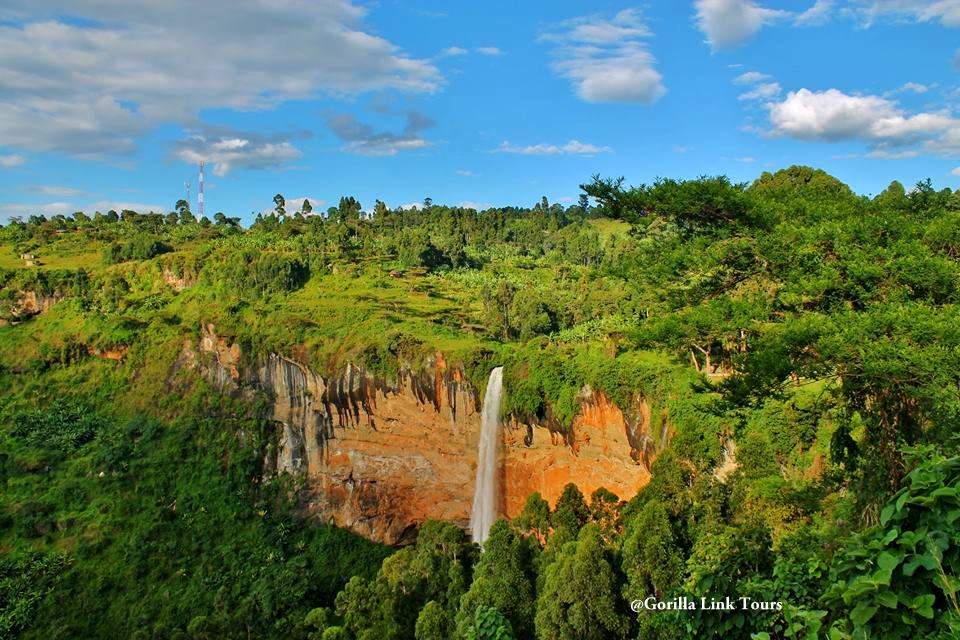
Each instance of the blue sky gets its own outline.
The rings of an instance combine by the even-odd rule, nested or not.
[[[894,178],[908,184],[930,176],[938,187],[960,184],[960,0],[808,0],[804,1],[686,0],[647,2],[450,2],[311,0],[170,0],[154,3],[113,0],[7,0],[0,14],[0,217],[120,208],[170,210],[190,180],[195,198],[197,161],[206,160],[206,214],[222,211],[250,220],[252,212],[268,209],[277,191],[294,204],[308,196],[315,207],[335,204],[341,195],[354,195],[368,208],[378,198],[395,207],[424,200],[478,206],[534,203],[544,194],[552,201],[573,202],[590,175],[625,176],[629,183],[720,173],[742,181],[794,163],[824,168],[862,193],[878,193]]]

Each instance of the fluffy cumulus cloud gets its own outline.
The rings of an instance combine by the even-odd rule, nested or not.
[[[859,140],[872,146],[871,157],[897,158],[912,157],[922,151],[946,155],[960,155],[960,120],[945,112],[924,112],[910,113],[901,108],[895,101],[875,95],[850,95],[836,89],[815,92],[804,88],[790,93],[782,101],[769,103],[770,135],[790,137],[802,140],[832,142]]]
[[[715,50],[733,47],[747,40],[755,34],[765,25],[791,15],[789,12],[765,8],[748,0],[695,0],[697,26],[704,34],[708,43]]]
[[[345,143],[344,150],[353,153],[371,156],[389,156],[404,151],[424,148],[434,144],[423,136],[423,132],[435,124],[429,117],[411,109],[405,113],[406,124],[400,132],[380,131],[369,125],[358,120],[352,114],[332,113],[326,116],[327,126],[337,137]]]
[[[611,19],[595,16],[582,17],[565,22],[558,31],[541,36],[541,40],[555,44],[553,69],[560,75],[570,80],[578,96],[588,102],[604,102],[651,103],[666,93],[661,74],[655,68],[655,60],[646,42],[652,34],[637,10],[627,9],[618,13]]]
[[[168,121],[195,127],[202,108],[264,109],[288,99],[304,99],[322,95],[349,95],[370,90],[393,89],[415,92],[433,92],[443,81],[432,62],[408,56],[387,39],[369,32],[364,23],[366,10],[346,0],[235,0],[140,2],[109,2],[102,0],[7,0],[0,11],[0,139],[9,147],[41,151],[59,151],[81,156],[132,152],[140,134]],[[81,19],[65,21],[61,16],[73,16]]]
[[[212,166],[214,175],[221,177],[227,175],[232,168],[263,169],[281,166],[302,156],[301,152],[286,136],[275,136],[271,137],[223,129],[210,129],[193,135],[175,145],[173,152],[173,156],[187,163],[196,164],[202,161]]]
[[[551,144],[539,144],[520,146],[505,141],[494,151],[498,152],[528,155],[590,155],[611,152],[611,148],[607,146],[599,146],[572,139],[563,145]]]

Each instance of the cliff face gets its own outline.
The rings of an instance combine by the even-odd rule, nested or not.
[[[48,295],[41,294],[34,291],[22,291],[15,303],[0,303],[0,316],[7,316],[7,320],[16,322],[35,316],[50,310],[56,304],[66,297],[60,294]]]
[[[512,422],[504,431],[505,452],[502,470],[502,512],[514,516],[522,510],[528,496],[537,490],[552,506],[560,496],[567,483],[575,483],[588,500],[592,492],[603,486],[625,500],[632,497],[650,480],[649,467],[657,452],[650,433],[650,406],[640,395],[634,398],[626,414],[601,392],[594,392],[586,386],[580,395],[580,413],[574,420],[570,438],[565,442],[561,436],[546,429]]]
[[[412,541],[420,524],[429,518],[442,519],[466,527],[470,518],[480,427],[480,405],[477,390],[465,381],[460,370],[448,367],[439,353],[422,371],[403,370],[390,380],[350,365],[337,376],[322,377],[299,362],[273,353],[257,359],[255,367],[241,368],[239,348],[207,326],[196,351],[194,344],[185,344],[179,365],[198,369],[223,393],[250,395],[266,394],[272,403],[271,414],[277,425],[276,445],[266,452],[264,466],[267,476],[288,472],[299,479],[299,493],[304,510],[319,520],[344,527],[373,540],[394,544]],[[584,389],[581,409],[570,442],[540,426],[512,424],[505,428],[501,468],[501,513],[512,518],[520,512],[529,494],[537,490],[553,504],[567,482],[575,482],[586,495],[603,485],[626,500],[649,480],[647,466],[656,448],[645,444],[650,424],[649,409],[640,397],[626,415],[602,394]]]

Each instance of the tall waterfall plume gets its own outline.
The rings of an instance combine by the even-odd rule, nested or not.
[[[471,525],[472,539],[482,545],[488,536],[489,530],[495,519],[498,499],[497,472],[501,400],[502,396],[502,367],[497,367],[491,370],[481,412],[481,430],[475,488],[471,516]]]

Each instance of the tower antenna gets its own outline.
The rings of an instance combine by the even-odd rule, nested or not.
[[[203,179],[204,162],[201,160],[199,164],[198,193],[198,211],[197,215],[198,219],[202,219],[204,216],[204,202]]]
[[[190,198],[190,194],[191,186],[189,181],[185,181],[184,184],[186,192],[186,199],[187,207],[189,210]]]

